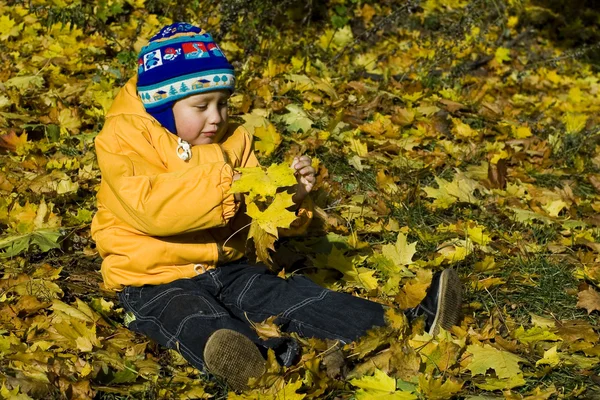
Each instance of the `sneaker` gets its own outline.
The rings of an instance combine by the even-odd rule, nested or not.
[[[460,318],[462,289],[460,280],[455,270],[447,269],[439,273],[435,274],[426,296],[417,307],[407,310],[406,314],[409,319],[413,320],[421,316],[425,317],[425,328],[433,337],[439,333],[440,328],[447,330],[458,323]]]
[[[249,378],[258,378],[265,372],[266,366],[266,362],[256,345],[244,335],[238,332],[227,329],[220,329],[215,332],[209,337],[204,350],[204,361],[209,372],[225,380],[230,387],[238,392],[247,388]]]

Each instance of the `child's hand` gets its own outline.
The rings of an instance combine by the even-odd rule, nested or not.
[[[315,170],[312,166],[310,157],[305,155],[300,157],[295,157],[292,163],[292,168],[295,169],[295,173],[298,183],[296,188],[296,192],[292,198],[292,199],[297,205],[301,204],[305,197],[312,189],[316,181],[315,174]]]

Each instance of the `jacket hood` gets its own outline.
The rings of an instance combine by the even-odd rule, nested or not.
[[[122,87],[115,98],[112,105],[107,113],[106,118],[113,117],[119,115],[135,115],[150,120],[155,120],[145,109],[142,102],[137,93],[137,75],[129,79],[125,86]]]

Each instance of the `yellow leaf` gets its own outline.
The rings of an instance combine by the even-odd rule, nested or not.
[[[588,118],[588,116],[584,114],[572,113],[568,112],[563,116],[562,121],[565,125],[566,133],[569,134],[574,134],[579,132],[585,128]]]
[[[319,46],[325,50],[329,47],[335,50],[340,49],[348,44],[353,41],[353,36],[352,31],[349,25],[345,25],[343,28],[335,30],[331,29],[327,29],[323,35],[319,37]]]
[[[274,125],[270,123],[266,126],[259,126],[255,128],[254,132],[254,136],[261,140],[254,142],[254,146],[256,150],[260,152],[264,156],[269,156],[278,147],[282,140],[281,136],[276,130]]]
[[[539,360],[536,362],[536,366],[543,365],[541,364],[549,365],[553,367],[559,364],[561,360],[559,355],[558,354],[557,350],[558,346],[557,345],[550,348],[551,349],[545,351],[544,354],[543,358]]]
[[[529,344],[536,343],[540,341],[557,341],[562,340],[561,338],[547,328],[536,326],[526,330],[521,326],[514,331],[514,337],[518,340],[523,343]]]
[[[510,49],[500,47],[496,49],[495,55],[495,59],[498,64],[502,64],[505,61],[509,61],[511,60],[510,53]]]
[[[498,266],[493,256],[486,256],[482,261],[475,263],[474,268],[475,272],[489,272],[497,269],[499,267]]]
[[[278,326],[274,322],[278,316],[272,316],[261,322],[255,322],[249,321],[251,325],[261,339],[265,340],[271,338],[277,337],[281,337],[281,333]]]
[[[453,263],[464,260],[467,256],[473,252],[474,248],[472,242],[469,240],[451,240],[440,245],[437,251],[441,255],[442,259],[447,261]]]
[[[547,212],[547,214],[551,217],[558,217],[559,213],[565,208],[569,205],[562,200],[554,200],[542,205],[542,209]]]
[[[250,201],[255,199],[264,200],[268,197],[275,196],[278,188],[291,186],[297,183],[294,171],[290,166],[282,163],[283,164],[273,164],[265,170],[261,167],[249,168],[241,168],[237,169],[241,174],[241,178],[233,183],[230,192],[233,193],[243,193],[248,192]]]
[[[467,226],[467,234],[470,239],[474,242],[480,245],[485,246],[491,242],[492,240],[490,236],[484,232],[485,227],[478,225],[474,226]]]
[[[395,300],[398,304],[400,309],[406,309],[416,307],[425,297],[427,288],[430,286],[432,278],[432,270],[419,269],[415,278],[409,280],[400,288],[400,292],[395,298]]]
[[[0,41],[6,41],[10,37],[16,37],[23,28],[23,23],[16,25],[15,21],[11,19],[7,14],[0,16]]]
[[[416,247],[417,241],[409,244],[407,241],[407,236],[403,233],[399,231],[395,245],[387,244],[382,247],[382,254],[386,257],[392,261],[398,266],[403,266],[413,264],[412,258],[416,252]],[[394,272],[399,272],[399,270]]]
[[[499,379],[508,379],[523,375],[517,363],[527,361],[522,358],[512,353],[497,349],[488,344],[475,344],[467,346],[467,352],[471,354],[470,363],[465,367],[471,371],[472,376],[481,375],[485,375],[489,369],[493,369]]]
[[[5,83],[6,87],[13,87],[21,91],[24,91],[31,87],[37,88],[41,88],[44,83],[44,78],[40,75],[29,75],[25,76],[19,76],[8,79]]]
[[[516,387],[525,385],[526,383],[522,375],[517,375],[507,378],[503,379],[493,378],[487,378],[483,383],[474,382],[475,386],[482,389],[490,391],[499,390],[510,389]]]
[[[448,332],[442,330],[435,338],[426,332],[422,335],[416,335],[408,341],[410,345],[421,358],[422,362],[425,363],[425,373],[431,373],[439,371],[446,371],[455,365],[458,359],[459,353],[461,346],[450,339],[451,337]]]
[[[375,137],[381,136],[390,137],[394,137],[398,136],[399,128],[392,123],[390,116],[376,113],[373,119],[373,121],[366,124],[359,125],[359,129],[363,132]]]
[[[241,115],[245,122],[243,125],[248,131],[253,136],[256,128],[262,126],[266,126],[270,123],[267,118],[268,116],[268,111],[264,109],[256,108],[249,114]]]
[[[367,144],[363,142],[356,138],[351,138],[350,140],[349,138],[350,145],[350,149],[354,152],[360,157],[364,157],[368,155],[368,149]]]
[[[75,134],[79,133],[79,129],[81,126],[81,122],[75,110],[65,108],[65,109],[61,110],[58,117],[58,120],[60,127],[61,134],[66,134],[70,133]]]
[[[545,328],[554,327],[556,322],[552,319],[539,316],[530,313],[532,325]]]
[[[583,101],[582,93],[580,88],[576,86],[574,86],[569,90],[568,99],[571,103],[579,103]]]
[[[346,257],[343,252],[333,245],[331,253],[326,255],[318,254],[315,262],[316,266],[320,267],[336,269],[343,274],[343,278],[346,283],[369,290],[375,290],[378,286],[377,279],[373,276],[375,271],[364,267],[357,268],[354,264],[354,260]]]
[[[481,202],[474,195],[475,190],[484,190],[478,182],[467,177],[461,172],[459,171],[451,182],[445,180],[438,177],[435,178],[438,188],[426,187],[423,189],[427,193],[427,197],[436,198],[432,205],[435,208],[447,208],[458,201],[475,204],[479,204]]]
[[[417,396],[409,392],[400,391],[396,391],[396,380],[378,369],[376,369],[373,376],[366,376],[356,379],[349,380],[349,383],[359,388],[359,389],[356,393],[356,399],[359,400],[382,399],[388,399],[392,400],[396,399],[401,400],[410,400],[417,399]]]
[[[468,124],[464,123],[458,118],[452,118],[453,126],[452,130],[453,134],[459,138],[465,139],[478,137],[479,133],[475,130],[471,128]]]
[[[463,383],[455,381],[451,379],[444,380],[442,377],[438,378],[434,378],[433,376],[429,375],[420,374],[418,379],[419,383],[419,391],[423,394],[426,399],[433,400],[441,400],[453,398],[455,394],[459,392],[462,389]]]
[[[248,204],[246,213],[253,219],[253,223],[257,224],[268,233],[278,238],[278,232],[277,228],[289,228],[291,223],[295,221],[297,217],[294,212],[288,210],[286,209],[294,204],[292,197],[294,195],[287,193],[278,193],[271,204],[264,211],[260,211],[258,207],[255,203]]]
[[[529,127],[524,126],[516,127],[512,126],[512,131],[513,137],[520,139],[523,139],[532,136],[532,133]]]

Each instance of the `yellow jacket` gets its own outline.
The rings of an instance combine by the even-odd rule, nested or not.
[[[118,93],[107,115],[104,127],[95,140],[96,151],[102,179],[97,198],[98,210],[92,222],[92,236],[103,259],[102,274],[106,288],[120,290],[123,286],[167,283],[177,279],[193,277],[206,269],[241,258],[244,254],[247,231],[234,233],[249,223],[250,219],[239,208],[232,195],[228,193],[232,183],[233,168],[259,166],[252,148],[252,138],[243,127],[231,125],[218,144],[192,146],[192,158],[188,161],[181,160],[176,153],[178,137],[161,126],[144,108],[136,92],[135,76]],[[297,234],[305,230],[313,213],[306,207],[302,207],[290,233]]]

